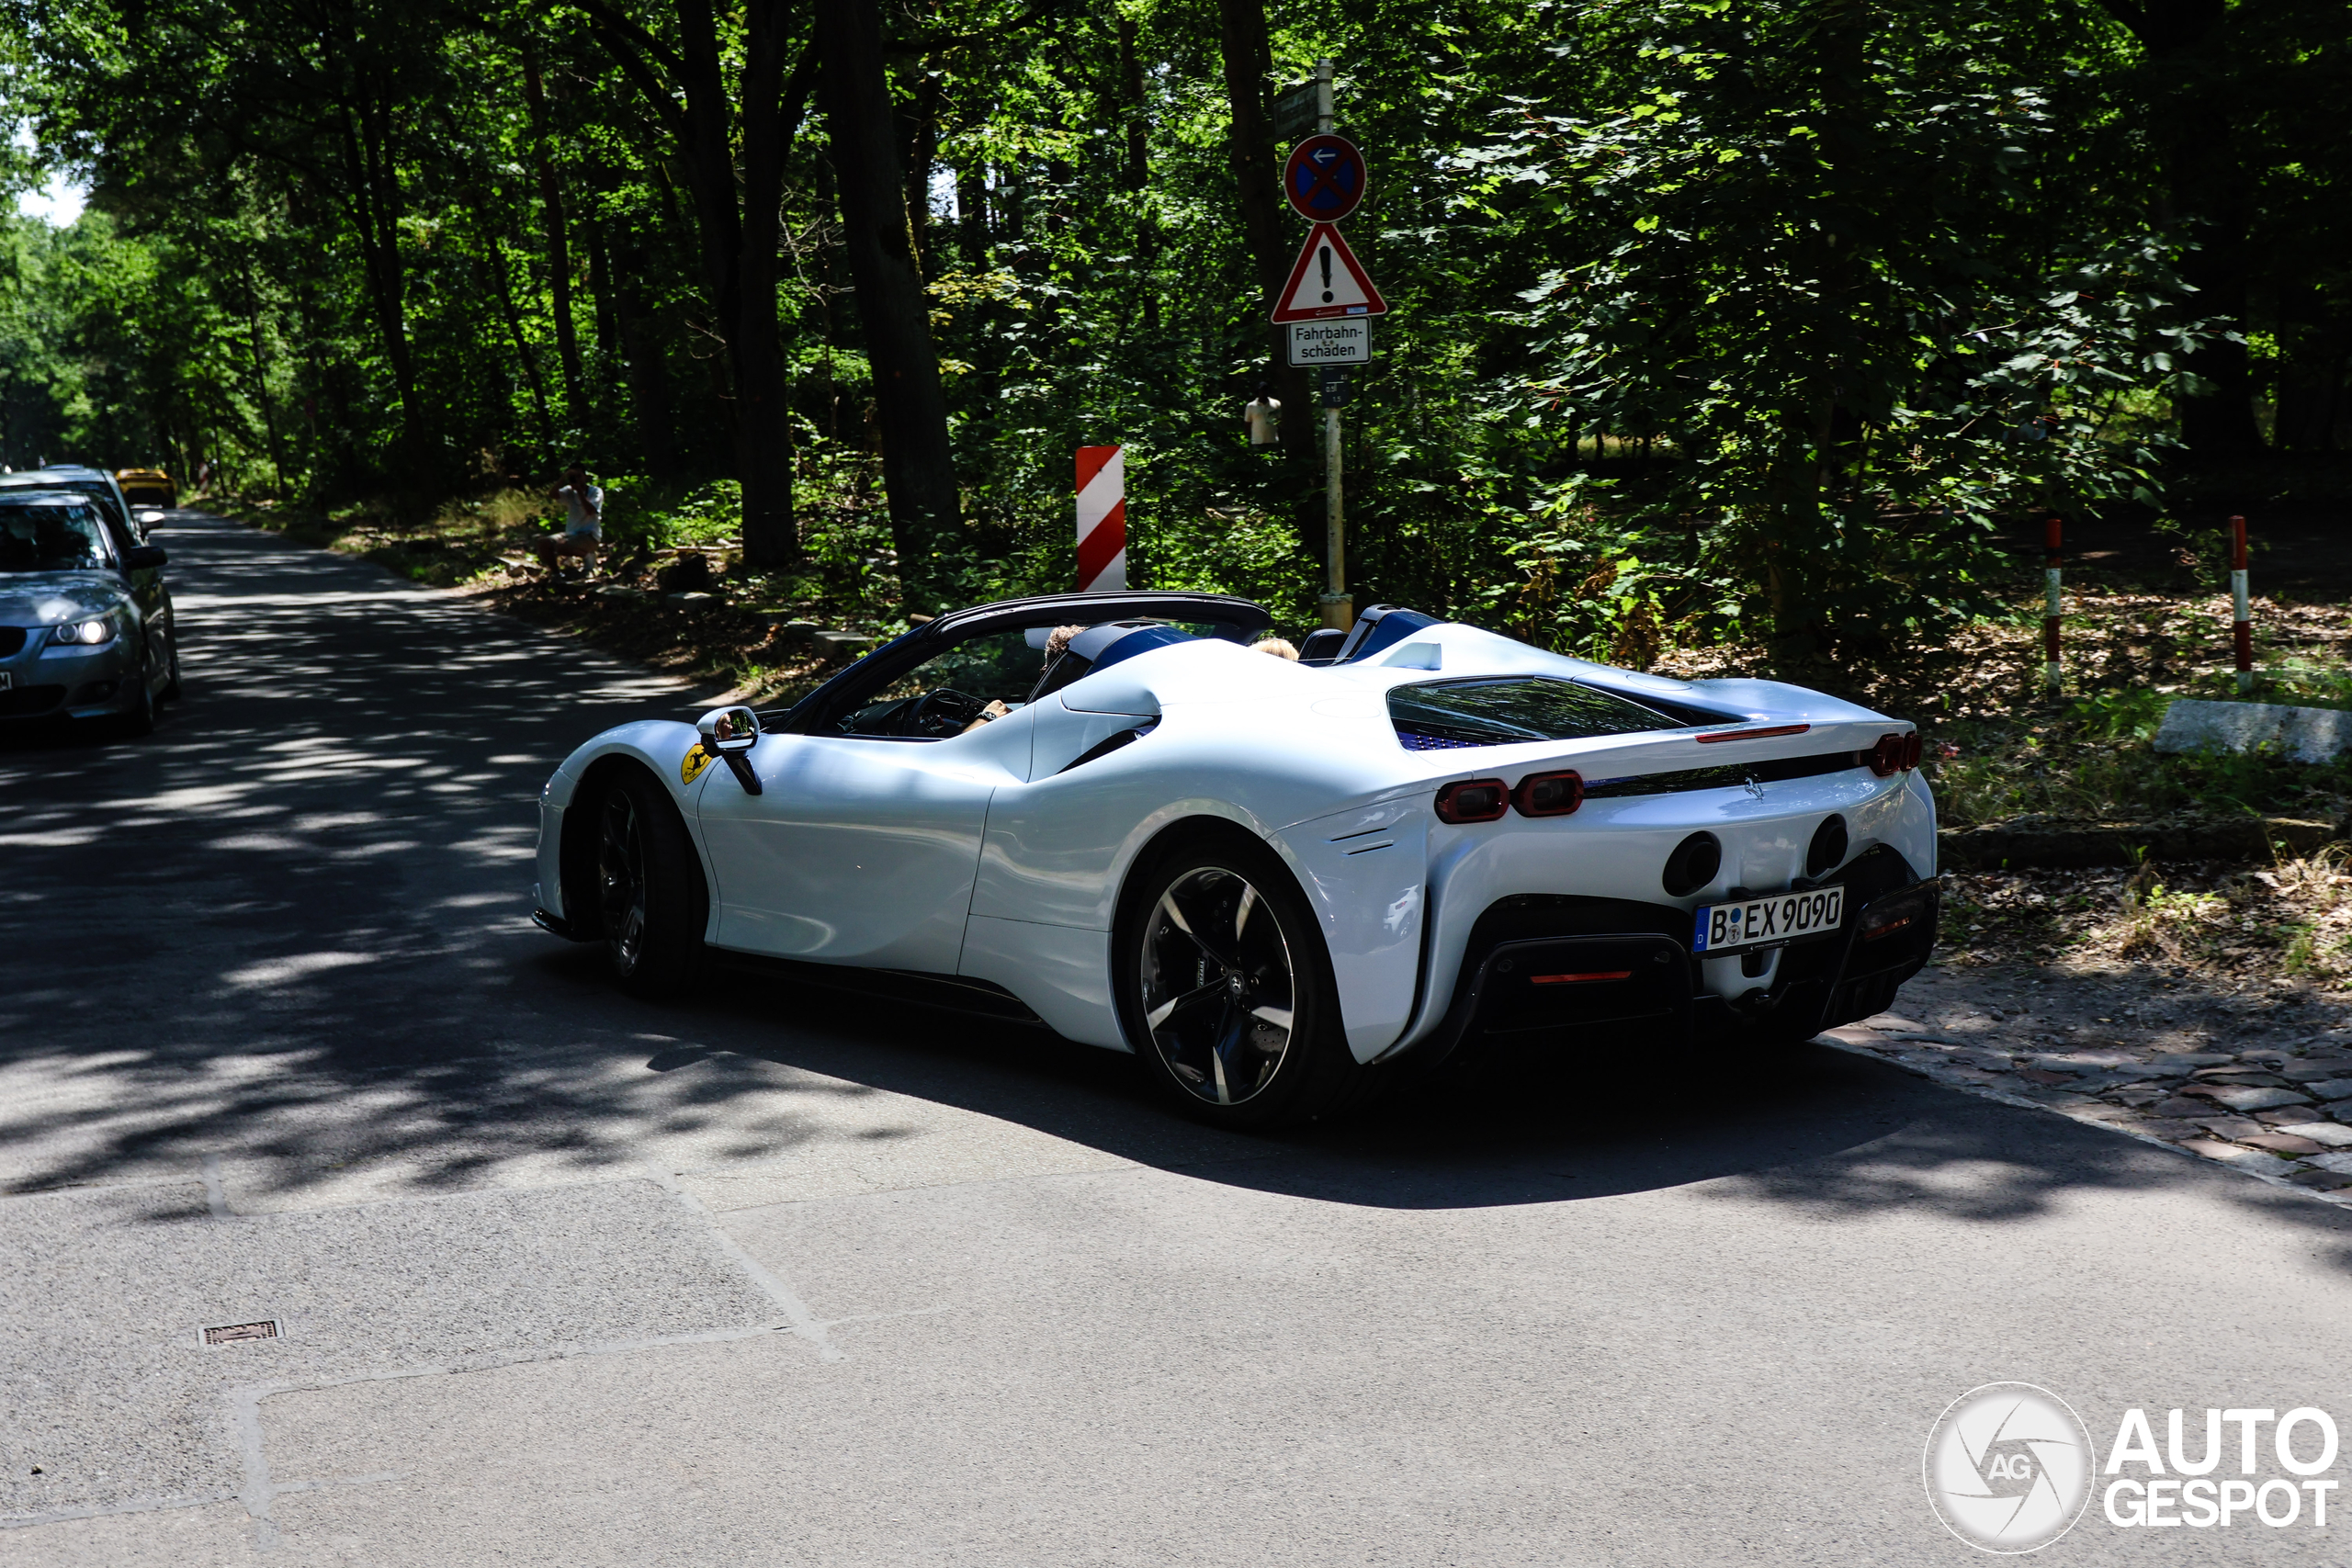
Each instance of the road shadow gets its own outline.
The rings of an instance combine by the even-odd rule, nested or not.
[[[784,1040],[760,1000],[684,1006],[694,1035],[730,1040],[728,1050],[976,1111],[1209,1181],[1339,1203],[1399,1209],[1449,1209],[1591,1200],[1713,1181],[1736,1181],[1744,1193],[1831,1218],[1914,1210],[1984,1225],[2030,1221],[2085,1191],[2202,1190],[2246,1209],[2283,1216],[2332,1240],[2342,1266],[2352,1267],[2352,1218],[2331,1205],[2052,1112],[1989,1101],[1826,1043],[1709,1051],[1607,1034],[1498,1055],[1459,1079],[1402,1086],[1351,1119],[1267,1134],[1183,1134],[1183,1113],[1155,1096],[1129,1058],[995,1021],[939,1025],[840,998],[802,992],[788,998],[802,1025]],[[682,1050],[648,1061],[658,1071],[689,1060]],[[820,1039],[801,1032],[821,1019],[831,1026]]]

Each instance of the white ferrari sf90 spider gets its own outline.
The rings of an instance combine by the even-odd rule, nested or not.
[[[1804,688],[1748,679],[1683,682],[1554,655],[1484,630],[1383,606],[1285,658],[1253,646],[1271,618],[1250,602],[1209,594],[1137,592],[1034,598],[948,614],[873,652],[786,711],[628,724],[595,737],[564,761],[542,793],[537,919],[555,934],[604,943],[621,984],[642,996],[667,994],[710,961],[1043,1022],[1068,1038],[1134,1054],[1170,1096],[1210,1120],[1255,1127],[1331,1111],[1404,1064],[1429,1064],[1496,1035],[1570,1040],[1582,1032],[1641,1030],[1649,1037],[1794,1039],[1882,1010],[1930,954],[1938,909],[1934,811],[1911,726]]]

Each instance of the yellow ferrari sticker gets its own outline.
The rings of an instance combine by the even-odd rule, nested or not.
[[[692,784],[712,761],[712,755],[698,742],[684,754],[681,768],[682,784]]]

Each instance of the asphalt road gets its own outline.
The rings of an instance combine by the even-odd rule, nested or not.
[[[146,741],[0,738],[0,1564],[708,1564],[717,1563],[1326,1564],[1976,1562],[1926,1506],[1920,1451],[1939,1411],[1978,1383],[2026,1380],[2070,1401],[2103,1454],[2125,1409],[2316,1406],[2351,1419],[2352,1219],[2332,1207],[2049,1114],[1984,1102],[1825,1046],[1741,1064],[1615,1039],[1332,1130],[1263,1141],[1205,1134],[1143,1099],[1118,1057],[1018,1031],[775,988],[649,1008],[606,987],[594,957],[527,925],[535,790],[571,743],[624,716],[691,712],[692,692],[369,567],[183,513],[164,531],[184,616],[187,695]],[[2096,1503],[2046,1562],[2316,1563],[2352,1556],[2331,1527],[2119,1529]],[[206,1346],[203,1328],[266,1319],[279,1337]]]

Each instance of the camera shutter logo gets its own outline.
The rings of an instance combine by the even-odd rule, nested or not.
[[[1996,1382],[1972,1390],[1948,1407],[1931,1430],[1923,1460],[1923,1478],[1931,1506],[1943,1524],[1962,1540],[1992,1553],[2011,1554],[2035,1551],[2062,1537],[2076,1522],[2089,1499],[2094,1462],[2087,1431],[2069,1405],[2044,1389],[2019,1382]]]

